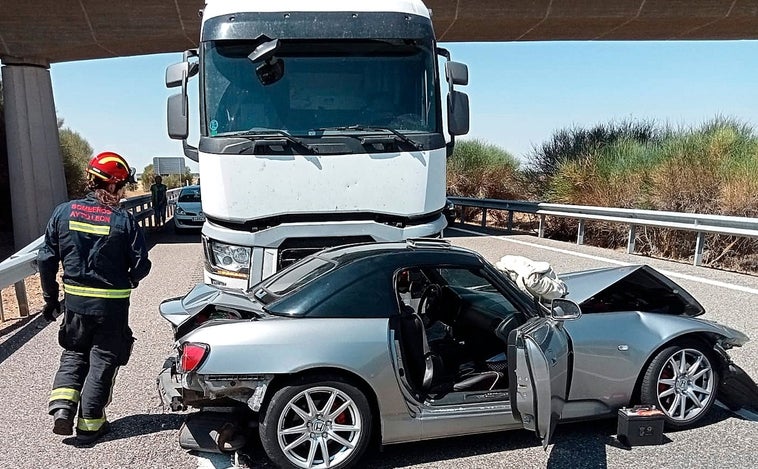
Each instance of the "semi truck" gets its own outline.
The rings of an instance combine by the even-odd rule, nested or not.
[[[455,86],[468,84],[468,69],[437,44],[430,10],[419,0],[326,0],[315,2],[306,0],[252,1],[208,0],[202,11],[199,48],[183,52],[183,61],[166,68],[166,86],[181,88],[167,102],[168,135],[182,142],[185,156],[198,162],[202,191],[202,209],[205,219],[202,228],[206,283],[244,289],[317,250],[353,242],[394,241],[420,237],[439,237],[447,223],[443,212],[446,202],[446,162],[456,138],[469,130],[469,99]],[[199,145],[188,144],[190,111],[188,92],[190,80],[198,82]]]

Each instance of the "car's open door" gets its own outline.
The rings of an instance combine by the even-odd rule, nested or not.
[[[570,348],[568,336],[562,325],[562,320],[575,319],[581,313],[571,316],[558,316],[534,318],[512,332],[509,337],[508,355],[510,382],[516,384],[510,386],[511,407],[516,418],[522,421],[524,428],[535,431],[546,449],[560,416],[567,394],[568,375],[570,371],[568,367]]]

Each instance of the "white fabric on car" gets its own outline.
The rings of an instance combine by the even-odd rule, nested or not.
[[[497,269],[509,275],[519,288],[540,300],[551,300],[564,297],[568,294],[568,288],[564,282],[560,280],[548,262],[535,261],[521,256],[505,255],[496,264]]]

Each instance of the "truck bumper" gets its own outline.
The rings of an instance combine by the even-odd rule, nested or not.
[[[276,271],[279,247],[288,239],[368,237],[377,242],[394,242],[412,238],[439,236],[447,225],[445,216],[441,214],[431,222],[401,227],[366,220],[316,223],[289,223],[254,232],[238,231],[216,225],[209,221],[203,225],[202,234],[210,240],[214,240],[227,244],[252,248],[250,276],[247,280],[223,277],[206,270],[204,275],[206,283],[236,288],[246,289],[256,284]]]

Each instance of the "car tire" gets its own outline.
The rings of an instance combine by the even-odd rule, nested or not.
[[[715,401],[719,380],[717,363],[713,355],[704,344],[696,341],[683,341],[683,342],[666,347],[655,356],[646,368],[641,384],[640,397],[643,404],[654,405],[664,412],[667,429],[682,429],[692,426],[706,415]]]
[[[176,222],[174,221],[173,225],[175,234],[180,235],[184,234],[185,231],[181,228],[177,226]]]
[[[366,396],[357,388],[339,377],[313,376],[283,387],[276,392],[260,417],[259,430],[262,445],[268,457],[278,466],[284,468],[323,468],[342,469],[354,466],[365,451],[369,443],[372,426],[372,416]],[[329,404],[332,414],[324,412]],[[325,449],[328,457],[323,457]]]

